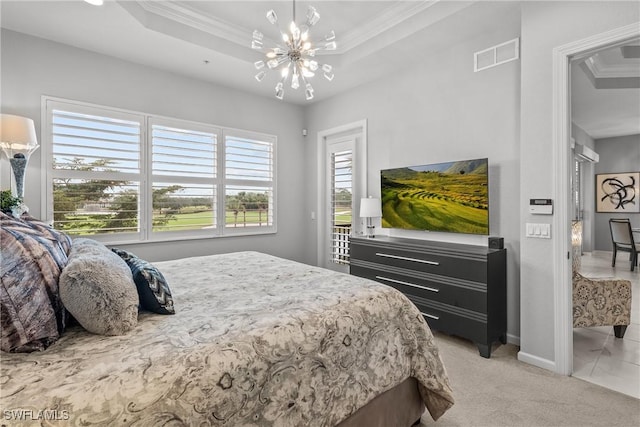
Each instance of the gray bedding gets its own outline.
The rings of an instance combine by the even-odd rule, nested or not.
[[[431,332],[419,312],[402,294],[392,288],[366,280],[254,252],[243,252],[155,263],[171,285],[177,314],[170,316],[140,313],[137,327],[127,335],[112,337],[92,335],[78,326],[71,328],[44,352],[17,354],[1,353],[0,407],[6,420],[7,410],[31,410],[31,417],[57,416],[52,425],[127,425],[144,426],[167,425],[228,426],[334,426],[381,393],[411,377],[418,379],[420,395],[435,420],[453,404],[452,393]],[[9,425],[21,424],[14,418]]]

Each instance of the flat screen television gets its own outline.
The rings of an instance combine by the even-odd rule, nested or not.
[[[489,199],[488,176],[488,158],[441,163],[381,170],[382,227],[415,230],[423,230],[485,235],[489,235]]]

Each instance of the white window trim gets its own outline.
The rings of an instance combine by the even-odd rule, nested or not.
[[[216,227],[212,228],[210,232],[203,232],[199,230],[173,231],[154,232],[151,218],[147,223],[145,228],[146,236],[146,241],[164,241],[219,237],[221,235],[220,226],[219,206],[220,176],[221,166],[219,162],[219,155],[220,139],[222,136],[222,128],[218,126],[204,124],[199,122],[177,119],[154,115],[147,116],[147,128],[148,133],[154,125],[156,125],[180,128],[188,128],[192,130],[211,133],[216,135],[216,171],[215,176],[211,180],[216,188]],[[153,182],[159,182],[176,180],[175,176],[154,175],[152,164],[152,144],[144,144],[147,154],[146,158],[149,173],[147,183],[144,189],[144,193],[147,198],[144,208],[147,213],[152,212],[152,205],[153,201],[147,196],[152,193]],[[179,181],[188,181],[194,183],[207,183],[205,179],[201,178],[190,178],[180,177]],[[153,135],[149,135],[148,141],[143,142],[151,142]]]
[[[236,228],[230,227],[226,227],[224,222],[220,223],[223,236],[232,236],[262,234],[270,234],[277,233],[277,175],[278,171],[277,162],[277,137],[274,135],[232,128],[223,128],[221,141],[218,146],[219,147],[218,170],[220,171],[225,170],[219,166],[224,164],[226,152],[225,149],[225,139],[227,135],[232,135],[240,138],[255,139],[272,143],[273,151],[273,172],[272,181],[256,181],[232,179],[227,179],[221,172],[221,190],[224,194],[225,185],[246,185],[262,187],[267,187],[266,182],[271,182],[273,205],[273,226],[260,227],[262,230],[258,232],[252,232],[250,227],[240,227]],[[220,218],[225,218],[224,204],[220,204],[218,213]]]
[[[95,115],[103,115],[107,112],[115,117],[130,118],[137,115],[141,122],[140,175],[119,173],[125,179],[140,182],[140,233],[120,233],[89,236],[93,239],[112,244],[137,244],[169,241],[211,239],[215,238],[277,234],[277,136],[263,133],[180,119],[55,97],[43,95],[41,99],[41,168],[44,172],[41,179],[42,190],[41,201],[41,212],[44,212],[44,220],[53,224],[53,179],[59,176],[68,176],[75,171],[56,172],[52,168],[52,138],[51,107],[60,104],[79,107],[84,110],[95,110]],[[151,200],[149,196],[152,187],[151,148],[149,130],[153,124],[180,127],[188,126],[194,130],[216,131],[216,171],[215,184],[218,188],[216,192],[216,214],[217,218],[215,231],[209,234],[203,234],[200,230],[180,231],[152,232],[151,209]],[[225,150],[225,135],[271,142],[273,150],[273,181],[226,180],[224,176]],[[225,228],[225,185],[244,185],[267,186],[267,182],[271,184],[273,217],[272,226]],[[99,172],[92,172],[90,177],[96,177]],[[88,173],[79,173],[78,176],[84,176]]]

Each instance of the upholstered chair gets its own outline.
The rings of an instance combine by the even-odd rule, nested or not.
[[[573,275],[573,327],[613,326],[615,336],[622,339],[630,322],[631,302],[632,298],[630,281],[622,279],[593,279],[585,277],[574,270]]]

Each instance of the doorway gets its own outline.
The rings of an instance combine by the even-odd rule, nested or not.
[[[367,163],[366,140],[366,120],[318,132],[318,180],[319,186],[317,207],[318,265],[330,269],[346,273],[349,271],[350,239],[351,234],[362,234],[362,225],[359,219],[359,200],[367,192],[366,179]]]
[[[574,250],[573,266],[583,276],[594,279],[614,277],[631,281],[631,295],[640,295],[640,274],[629,271],[627,262],[617,262],[615,268],[611,266],[610,236],[607,219],[624,216],[636,221],[626,208],[619,213],[597,213],[595,195],[596,173],[621,172],[637,169],[637,164],[629,157],[629,153],[640,153],[640,57],[640,39],[632,39],[604,47],[588,54],[586,58],[579,54],[570,61],[572,142],[576,166],[573,187],[576,194],[575,203],[574,223],[582,233],[572,233],[575,249],[580,245],[583,250]],[[640,386],[636,380],[640,375],[640,360],[637,356],[640,352],[639,318],[636,301],[631,306],[631,322],[623,338],[616,338],[612,326],[597,326],[573,329],[573,376],[640,399]]]
[[[558,202],[558,211],[553,224],[558,236],[565,236],[554,240],[554,252],[556,261],[554,265],[555,297],[555,350],[556,372],[566,375],[573,374],[573,341],[571,259],[567,255],[571,253],[571,220],[573,219],[574,207],[571,195],[571,182],[573,159],[569,142],[571,133],[570,92],[570,62],[590,55],[597,51],[635,38],[640,37],[640,26],[633,24],[555,48],[553,52],[554,82],[553,102],[554,110],[553,138],[554,148],[554,167],[557,178],[555,192]]]
[[[327,182],[325,183],[327,196],[326,204],[328,212],[327,219],[324,230],[328,245],[326,249],[328,255],[325,267],[331,269],[347,273],[350,260],[350,238],[353,222],[354,200],[353,196],[354,188],[353,178],[354,172],[354,166],[355,136],[331,137],[326,139],[327,150],[326,167]]]

